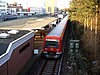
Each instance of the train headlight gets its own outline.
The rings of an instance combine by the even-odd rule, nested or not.
[[[52,51],[53,51],[53,48],[49,49]]]
[[[45,50],[48,50],[46,47]]]
[[[59,49],[55,49],[58,51],[59,51]]]

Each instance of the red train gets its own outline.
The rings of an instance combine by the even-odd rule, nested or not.
[[[43,55],[47,58],[58,58],[62,53],[63,51],[62,47],[63,49],[63,39],[65,31],[67,26],[68,16],[65,17],[65,18],[61,20],[61,21],[49,34],[44,38],[43,49]]]

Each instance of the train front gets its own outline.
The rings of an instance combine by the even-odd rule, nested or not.
[[[43,52],[44,56],[47,58],[57,58],[61,55],[62,51],[60,38],[56,37],[47,37],[44,39]]]

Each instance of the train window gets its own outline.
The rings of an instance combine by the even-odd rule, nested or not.
[[[58,45],[58,42],[56,41],[46,41],[46,48],[52,47],[56,48],[60,47]]]

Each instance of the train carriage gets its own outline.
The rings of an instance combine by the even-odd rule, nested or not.
[[[50,33],[44,38],[43,49],[43,53],[45,57],[50,58],[57,58],[61,55],[63,50],[62,51],[63,45],[63,39],[64,35],[67,25],[68,16],[67,16],[63,19],[62,20]]]

